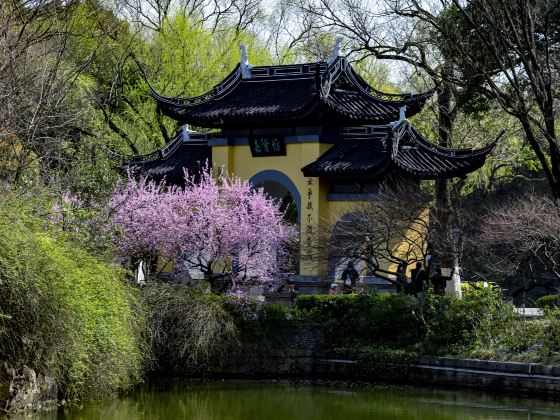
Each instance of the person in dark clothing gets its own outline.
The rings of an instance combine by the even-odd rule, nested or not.
[[[412,290],[414,295],[416,295],[423,292],[428,282],[428,276],[425,270],[424,270],[422,262],[417,262],[416,266],[417,267],[411,270]]]
[[[287,292],[289,293],[290,301],[292,307],[295,306],[295,302],[299,294],[299,292],[293,280],[292,281],[291,279],[287,281]]]
[[[404,263],[400,263],[397,268],[396,276],[396,280],[398,284],[397,288],[397,292],[399,292],[403,291],[406,293],[408,288],[407,283],[406,269],[406,265]]]
[[[343,283],[343,293],[348,294],[352,293],[357,282],[359,278],[359,273],[355,269],[352,262],[348,262],[347,267],[343,272],[341,276],[341,279]]]
[[[431,281],[434,288],[434,293],[437,294],[442,295],[444,294],[446,285],[447,277],[443,276],[440,268],[437,268],[431,278]]]

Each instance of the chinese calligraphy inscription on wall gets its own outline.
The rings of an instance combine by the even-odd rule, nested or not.
[[[262,136],[251,136],[248,138],[252,156],[254,157],[275,156],[286,156],[286,148],[283,136]]]
[[[307,182],[306,203],[305,210],[307,225],[306,223],[305,235],[306,241],[308,245],[312,243],[313,239],[314,232],[313,213],[314,208],[313,207],[313,199],[312,201],[313,193],[313,185],[314,181],[312,177],[307,178]]]

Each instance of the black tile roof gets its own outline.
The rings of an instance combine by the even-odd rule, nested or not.
[[[433,144],[419,133],[409,123],[404,122],[393,130],[392,145],[392,161],[400,168],[406,172],[422,179],[428,179],[462,177],[482,167],[488,155],[494,147],[495,142],[481,149],[450,149]]]
[[[378,178],[386,176],[394,170],[400,171],[419,179],[428,179],[462,177],[484,165],[487,156],[493,148],[494,144],[481,149],[448,149],[433,144],[418,133],[406,120],[392,129],[388,129],[385,133],[379,132],[371,134],[367,137],[342,140],[327,151],[314,162],[302,168],[304,176],[335,178],[350,178],[354,177],[371,178]]]
[[[375,178],[380,177],[390,171],[391,161],[387,150],[383,142],[377,138],[359,138],[361,139],[343,140],[329,149],[314,162],[302,168],[305,177],[347,178]]]
[[[313,85],[304,80],[275,80],[268,83],[245,81],[239,84],[238,88],[231,90],[224,100],[216,99],[198,105],[187,107],[166,103],[159,101],[158,105],[165,114],[181,122],[202,127],[207,126],[221,126],[223,120],[230,123],[247,121],[247,119],[263,119],[267,121],[288,119],[306,114],[308,109],[313,103],[314,90]]]
[[[372,133],[370,130],[360,136],[355,137],[342,140],[329,149],[315,161],[302,168],[303,174],[307,176],[334,178],[374,178],[379,177],[391,170],[390,167],[391,163],[385,142],[388,134],[388,128],[385,127]]]
[[[395,95],[378,92],[367,84],[352,68],[349,62],[343,58],[338,58],[330,65],[323,63],[310,63],[298,65],[280,66],[252,67],[250,78],[243,78],[239,64],[226,79],[209,92],[196,98],[183,98],[165,97],[158,94],[152,87],[152,93],[158,104],[159,109],[166,115],[184,124],[206,127],[246,126],[264,124],[274,121],[313,123],[329,122],[341,125],[360,124],[385,124],[398,119],[400,107],[407,106],[407,118],[420,111],[432,92],[416,95]]]
[[[419,133],[405,120],[395,126],[371,126],[349,127],[342,130],[342,139],[313,162],[302,168],[303,176],[339,179],[380,179],[397,172],[419,179],[427,179],[463,177],[483,166],[495,143],[480,149],[450,149],[433,144]],[[211,148],[208,144],[208,136],[204,134],[193,135],[190,140],[184,141],[180,134],[163,149],[148,155],[137,156],[128,163],[129,168],[159,181],[165,177],[167,182],[179,185],[183,183],[183,173],[185,169],[192,173],[198,173],[207,162],[211,165]]]
[[[151,154],[134,157],[127,165],[132,171],[141,173],[157,181],[161,181],[164,177],[168,183],[179,185],[183,184],[184,178],[184,169],[193,174],[198,173],[207,163],[211,166],[211,148],[208,144],[207,140],[193,140],[183,141],[180,134],[165,148]]]

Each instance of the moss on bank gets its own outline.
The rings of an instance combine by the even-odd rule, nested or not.
[[[88,253],[67,235],[50,224],[46,218],[36,215],[48,208],[44,201],[31,196],[8,193],[0,196],[0,361],[17,368],[27,365],[40,373],[54,377],[62,391],[62,397],[70,399],[107,396],[128,388],[137,383],[141,377],[146,348],[142,343],[144,317],[137,303],[137,290],[125,283],[123,270]]]

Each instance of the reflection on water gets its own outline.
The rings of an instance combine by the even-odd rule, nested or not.
[[[315,420],[402,419],[527,419],[560,418],[560,404],[536,400],[494,396],[480,393],[423,389],[410,387],[337,385],[316,385],[304,383],[243,381],[173,381],[146,384],[129,395],[117,399],[86,405],[82,408],[75,408],[50,412],[33,418],[44,419],[103,420],[107,419],[126,420],[134,419],[165,420],[179,419],[200,420],[280,420],[303,419]]]

